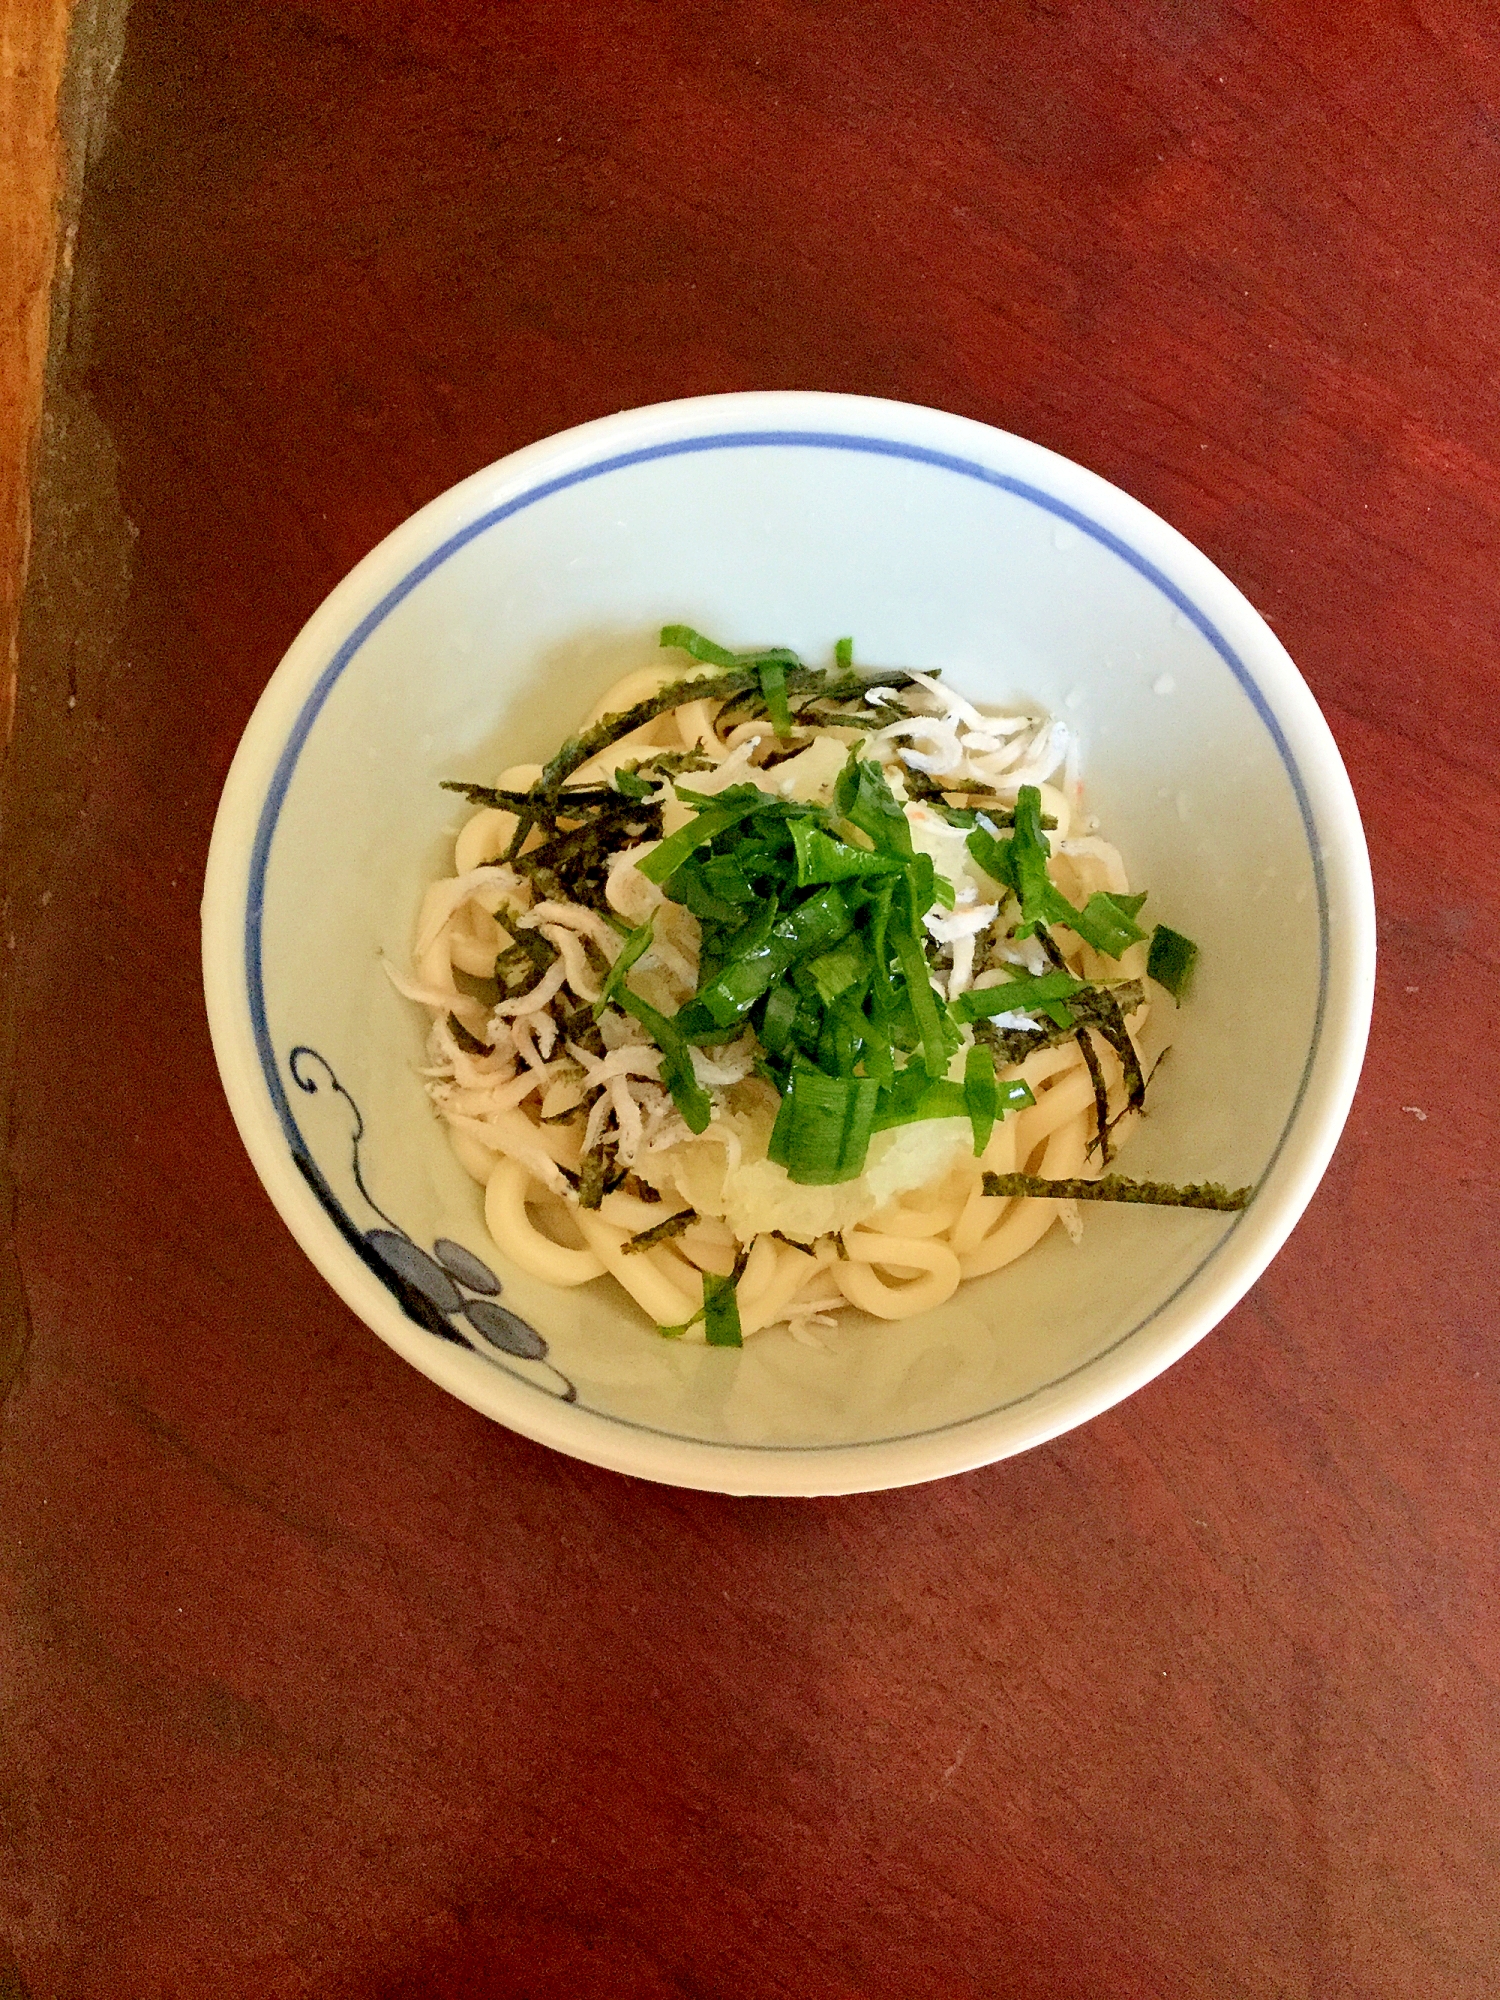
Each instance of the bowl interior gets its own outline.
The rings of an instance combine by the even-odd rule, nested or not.
[[[386,982],[380,954],[405,967],[423,886],[451,866],[451,835],[464,813],[440,779],[490,781],[505,764],[547,756],[614,676],[655,659],[660,625],[688,621],[734,647],[775,641],[821,663],[847,632],[862,664],[932,667],[973,699],[1054,710],[1078,731],[1089,802],[1158,919],[1200,942],[1195,994],[1170,1021],[1171,1053],[1121,1170],[1162,1179],[1270,1182],[1313,1071],[1330,941],[1316,804],[1286,739],[1286,703],[1310,700],[1247,605],[1168,529],[1148,551],[1143,510],[1050,455],[990,432],[983,465],[885,438],[879,447],[775,435],[704,443],[701,434],[626,454],[582,450],[562,481],[498,469],[416,519],[331,599],[281,672],[237,806],[247,863],[243,1061],[215,1028],[237,1112],[266,1181],[303,1241],[370,1322],[478,1407],[534,1433],[624,1464],[637,1437],[770,1452],[870,1446],[980,1424],[991,1444],[1062,1426],[1075,1404],[1110,1400],[1111,1356],[1141,1380],[1197,1333],[1244,1219],[1147,1208],[1093,1208],[1077,1248],[1057,1231],[1015,1266],[969,1284],[940,1312],[886,1326],[852,1313],[819,1351],[773,1330],[734,1355],[663,1341],[609,1280],[557,1291],[508,1266],[483,1229],[481,1192],[456,1164],[417,1079],[426,1022]],[[449,1248],[450,1292],[416,1253],[457,1244],[501,1280],[503,1304],[544,1338],[547,1354],[468,1352],[460,1338],[487,1283]]]

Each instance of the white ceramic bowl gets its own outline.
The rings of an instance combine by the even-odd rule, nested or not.
[[[215,828],[203,901],[205,978],[214,1045],[238,1128],[273,1202],[320,1272],[382,1338],[436,1382],[514,1429],[591,1462],[662,1481],[735,1493],[821,1494],[899,1485],[970,1468],[1036,1444],[1113,1405],[1174,1361],[1233,1307],[1287,1237],[1325,1169],[1354,1093],[1372,1003],[1374,932],[1371,880],[1357,809],[1334,742],[1303,680],[1259,615],[1204,556],[1150,511],[1089,472],[1022,439],[924,408],[837,395],[766,393],[699,399],[619,414],[529,447],[447,492],[386,538],[318,608],[271,679],[233,762]],[[1055,1229],[1036,1251],[923,1318],[883,1326],[852,1316],[823,1354],[772,1331],[735,1352],[663,1342],[608,1280],[560,1293],[507,1266],[484,1231],[480,1191],[458,1167],[416,1079],[426,1022],[388,986],[378,955],[405,964],[422,886],[450,866],[456,801],[438,785],[548,754],[610,679],[655,657],[658,627],[685,621],[736,647],[780,642],[818,663],[850,631],[862,663],[943,668],[948,683],[984,702],[1041,702],[1080,731],[1090,799],[1155,915],[1201,943],[1196,993],[1174,1022],[1172,1058],[1123,1167],[1135,1175],[1259,1184],[1242,1216],[1099,1206],[1077,1248]]]

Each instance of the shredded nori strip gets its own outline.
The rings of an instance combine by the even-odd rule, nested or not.
[[[572,1042],[602,1060],[607,1052],[601,1031],[594,1018],[592,1007],[587,1003],[581,1003],[571,1011],[562,1013],[559,1019],[560,1032],[564,1043]]]
[[[1128,1102],[1110,1121],[1108,1129],[1111,1136],[1119,1124],[1141,1107]],[[1157,1072],[1170,1049],[1163,1049],[1157,1057],[1150,1071],[1144,1078],[1142,1088],[1142,1097],[1150,1087]]]
[[[810,733],[781,740],[781,747],[764,757],[759,768],[764,771],[791,760],[802,754],[816,738]]]
[[[1068,998],[1067,1004],[1077,1020],[1086,1020],[1102,1024],[1114,1014],[1119,1016],[1122,1024],[1125,1016],[1136,1012],[1144,1002],[1145,992],[1143,982],[1132,980],[1109,986],[1090,986]]]
[[[1145,1102],[1146,1082],[1116,992],[1102,987],[1093,990],[1095,997],[1092,1004],[1094,1024],[1113,1048],[1122,1065],[1127,1096],[1127,1109],[1140,1110]]]
[[[1144,1204],[1229,1212],[1245,1209],[1256,1190],[1249,1185],[1232,1191],[1217,1183],[1175,1184],[1139,1181],[1112,1174],[1095,1179],[1049,1178],[1021,1173],[999,1174],[985,1172],[981,1190],[986,1197],[1029,1197]]]
[[[1001,802],[999,798],[968,782],[961,781],[944,783],[939,779],[902,765],[903,783],[909,799],[931,804],[948,813],[962,813],[966,821],[974,811],[981,811],[997,828],[1014,826],[1014,808]],[[950,792],[967,799],[968,806],[952,807],[946,795]],[[1040,824],[1044,830],[1056,830],[1057,819],[1050,815],[1041,817]]]
[[[1103,1164],[1107,1165],[1111,1158],[1108,1090],[1100,1063],[1087,1027],[1078,1027],[1075,1039],[1083,1055],[1093,1089],[1097,1130],[1095,1139],[1090,1142],[1089,1151],[1099,1148]]]
[[[627,1177],[627,1170],[619,1165],[616,1156],[616,1145],[612,1136],[605,1136],[595,1148],[583,1154],[577,1179],[578,1205],[583,1209],[598,1210],[604,1195],[620,1187]]]
[[[898,670],[882,676],[854,669],[832,672],[800,665],[786,669],[786,688],[793,721],[809,719],[822,723],[843,721],[852,725],[865,723],[871,717],[868,709],[834,715],[831,711],[862,698],[866,690],[873,685],[897,687],[913,684],[909,673]],[[726,700],[719,721],[746,720],[768,712],[757,674],[750,685]],[[903,718],[910,712],[901,709]]]
[[[550,1114],[539,1113],[539,1122],[548,1125],[560,1125],[575,1121],[586,1109],[581,1101],[563,1111]]]
[[[1088,987],[1068,997],[1067,1005],[1074,1019],[1061,1028],[1047,1019],[1037,1021],[1038,1032],[1000,1028],[987,1018],[972,1023],[975,1039],[993,1047],[1007,1066],[1017,1064],[1036,1051],[1072,1039],[1083,1021],[1100,1024],[1102,1032],[1109,1032],[1103,1025],[1110,1004],[1121,1017],[1138,1009],[1145,993],[1141,982],[1130,981],[1113,988]]]
[[[946,788],[926,773],[902,766],[903,785],[909,799],[934,805],[941,811],[952,811],[945,791],[963,789],[952,785]],[[1001,823],[1006,811],[997,801],[997,811],[991,815],[997,825]]]
[[[528,929],[516,932],[513,943],[500,952],[496,958],[494,976],[506,999],[512,1000],[530,992],[559,956],[558,949],[538,931]]]
[[[1020,1029],[997,1027],[991,1020],[981,1019],[972,1024],[975,1041],[990,1045],[997,1053],[997,1067],[1009,1067],[1021,1063],[1032,1053],[1071,1038],[1076,1031],[1074,1026],[1059,1028],[1047,1021],[1038,1021],[1039,1032],[1034,1034]]]
[[[556,827],[558,820],[579,817],[600,809],[617,808],[629,797],[614,785],[592,785],[543,793],[538,785],[523,791],[462,781],[441,781],[440,788],[459,794],[474,806],[496,808],[529,815],[534,823]],[[639,759],[622,764],[619,769],[631,775],[650,774],[655,782],[682,774],[714,768],[713,760],[698,750],[649,751]]]
[[[1140,1091],[1141,1102],[1137,1104],[1129,1101],[1111,1123],[1111,1129],[1132,1113],[1143,1108],[1145,1096],[1154,1080],[1156,1074],[1170,1049],[1165,1047],[1157,1056],[1149,1072],[1142,1079]]]
[[[614,742],[686,701],[717,700],[724,703],[723,716],[742,709],[748,715],[768,712],[756,656],[732,668],[673,681],[624,711],[607,714],[589,728],[566,739],[529,791],[523,793],[447,780],[443,788],[461,793],[474,804],[500,806],[517,814],[517,823],[504,858],[514,865],[524,858],[520,853],[535,825],[557,828],[558,818],[593,809],[608,810],[608,802],[641,808],[610,787],[587,787],[569,793],[563,789],[567,778]],[[805,698],[791,705],[794,718],[857,698],[873,682],[870,675],[851,669],[835,672],[789,664],[785,672],[786,694]],[[557,860],[549,857],[527,871],[540,878],[548,895],[566,893],[556,875]],[[910,675],[893,672],[880,684],[895,686],[910,684]],[[688,768],[692,752],[685,752],[679,770]],[[648,755],[641,763],[657,762]]]
[[[593,1150],[582,1155],[578,1180],[578,1202],[581,1209],[598,1210],[603,1200],[606,1165],[602,1150]]]
[[[662,1221],[627,1239],[621,1246],[621,1254],[630,1254],[646,1250],[681,1234],[698,1219],[696,1212],[690,1208],[676,1212]]]
[[[526,809],[550,823],[560,817],[567,817],[618,802],[620,795],[611,787],[586,787],[571,791],[562,791],[544,815],[537,812],[539,802],[532,790],[521,791],[490,787],[463,781],[441,781],[440,788],[462,795],[474,806],[501,808],[513,812]]]
[[[848,701],[830,702],[814,699],[805,702],[794,711],[794,725],[810,734],[822,729],[847,729],[857,733],[862,748],[866,737],[884,725],[878,714],[862,705],[851,705]],[[900,719],[911,719],[908,711],[901,710]]]
[[[681,679],[566,740],[529,791],[447,782],[473,804],[514,811],[518,820],[506,857],[545,897],[579,902],[609,913],[603,889],[608,866],[624,845],[661,835],[661,807],[641,797],[639,782],[622,791],[611,784],[566,788],[566,779],[610,744],[686,701],[718,700],[722,717],[768,713],[767,685],[759,655],[737,656],[719,671]],[[1098,1130],[1091,1147],[1111,1159],[1107,1090],[1089,1030],[1102,1034],[1122,1062],[1129,1110],[1141,1109],[1147,1082],[1124,1020],[1145,998],[1141,981],[1111,987],[1090,984],[1069,998],[1069,1023],[1038,1022],[1035,1033],[997,1029],[985,1018],[974,1024],[975,1038],[993,1048],[1007,1065],[1071,1037],[1078,1041],[1093,1084]],[[910,674],[856,672],[841,659],[835,673],[809,668],[782,652],[786,704],[777,709],[797,722],[879,727],[879,714],[867,706],[850,710],[872,685],[910,686]],[[1230,1209],[1244,1206],[1252,1190],[1229,1192],[1213,1183],[1179,1188],[1107,1175],[1097,1182],[1050,1181],[1023,1175],[985,1176],[985,1191]],[[998,825],[1014,825],[1015,812],[973,785],[947,787],[927,773],[907,771],[906,794],[934,804],[957,822],[971,823],[976,810]],[[558,956],[556,948],[536,931],[521,931],[496,961],[495,980],[508,998],[529,992]],[[579,1188],[580,1206],[597,1209],[604,1193],[629,1179],[607,1138],[567,1178]],[[656,751],[620,768],[638,779],[648,771],[666,779],[710,761],[692,749],[682,752]],[[563,1034],[594,1054],[604,1054],[604,1043],[588,1006],[562,1016]],[[645,1248],[679,1234],[693,1218],[689,1210],[630,1240],[626,1249]],[[450,1015],[456,1041],[474,1055],[492,1052]],[[1066,960],[1043,925],[1035,929],[1050,963],[1066,972]],[[547,836],[524,856],[520,851],[538,827]],[[772,752],[772,763],[799,752],[800,744]],[[849,1254],[837,1233],[831,1238],[841,1259]],[[582,1107],[577,1105],[548,1123],[572,1119]],[[971,802],[953,807],[947,793]],[[880,710],[908,711],[883,701]]]
[[[758,676],[753,665],[686,678],[670,683],[623,712],[607,714],[589,728],[567,739],[543,770],[533,790],[533,803],[555,802],[566,778],[612,743],[685,702],[709,699],[723,700],[758,686]]]
[[[604,890],[609,867],[621,848],[661,835],[661,806],[632,800],[611,791],[607,803],[576,827],[556,831],[531,851],[510,857],[510,863],[519,873],[531,879],[549,900],[572,901],[603,911],[608,908]]]
[[[493,1054],[493,1046],[484,1042],[470,1032],[451,1010],[447,1017],[448,1027],[459,1047],[470,1055],[485,1057]]]
[[[649,775],[657,781],[688,773],[715,768],[715,761],[699,749],[687,749],[680,751],[661,750],[650,752],[640,759],[622,764],[617,770],[635,776]]]
[[[1056,944],[1045,924],[1037,923],[1035,927],[1035,936],[1044,953],[1055,969],[1070,973],[1071,969],[1060,949]]]

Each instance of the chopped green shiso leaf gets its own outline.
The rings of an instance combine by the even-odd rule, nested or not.
[[[705,1272],[702,1277],[705,1336],[707,1345],[738,1348],[744,1346],[737,1297],[738,1273],[721,1275]]]
[[[700,1319],[704,1322],[707,1345],[739,1348],[743,1346],[738,1306],[736,1280],[705,1273],[703,1277],[704,1303],[687,1321],[677,1325],[658,1327],[657,1331],[665,1339],[681,1339]]]
[[[928,912],[954,906],[955,889],[914,846],[911,826],[880,765],[852,746],[828,807],[768,793],[747,782],[709,796],[682,780],[704,762],[693,752],[656,751],[616,770],[611,783],[567,786],[568,778],[610,744],[685,700],[720,700],[727,712],[766,716],[783,742],[801,725],[872,720],[837,706],[860,700],[870,678],[854,670],[852,640],[837,641],[832,672],[810,669],[785,647],[736,654],[686,625],[663,627],[660,641],[697,661],[699,671],[568,739],[525,793],[456,784],[472,801],[514,811],[518,821],[506,858],[544,894],[586,899],[623,933],[602,892],[609,860],[628,839],[657,838],[639,871],[697,918],[701,935],[698,990],[673,1016],[665,1015],[631,986],[631,973],[653,943],[650,920],[628,932],[592,1013],[596,1021],[611,1003],[632,1016],[662,1051],[662,1080],[691,1131],[706,1130],[713,1107],[694,1070],[692,1048],[717,1046],[751,1029],[759,1045],[757,1068],[781,1094],[768,1155],[802,1185],[835,1185],[863,1174],[873,1134],[924,1119],[967,1118],[976,1156],[983,1155],[997,1120],[1034,1102],[1025,1082],[999,1079],[997,1068],[1088,1026],[1108,1040],[1124,1066],[1128,1104],[1138,1108],[1145,1084],[1123,1019],[1144,997],[1140,982],[1087,982],[1065,968],[1047,927],[1061,924],[1110,959],[1147,937],[1136,920],[1146,897],[1095,892],[1079,910],[1053,885],[1039,787],[1021,786],[1012,812],[969,793],[969,808],[948,807],[934,784],[912,772],[907,793],[932,800],[966,833],[968,853],[1014,903],[1011,937],[1037,936],[1055,968],[1038,976],[1019,973],[946,1002],[932,985]],[[1240,1206],[1218,1187],[1169,1190],[1110,1177],[1078,1184],[1078,1198]],[[1151,936],[1148,972],[1180,1001],[1192,975],[1197,947],[1160,925]],[[702,1318],[710,1345],[740,1345],[735,1274],[705,1277]],[[497,960],[496,976],[507,993],[527,990],[555,953],[544,939],[527,932]],[[660,839],[664,782],[693,815],[680,830]],[[673,1216],[630,1246],[643,1249],[687,1226]],[[1022,1176],[1008,1176],[1004,1192],[1041,1192]],[[1012,1014],[1037,1021],[1033,1032],[993,1021]],[[948,1073],[968,1037],[961,1082]],[[880,683],[899,689],[910,676],[886,671]],[[582,1008],[577,1033],[599,1034]]]
[[[1051,882],[1046,869],[1052,847],[1043,828],[1039,787],[1024,786],[1018,791],[1012,832],[1002,840],[977,825],[965,842],[971,855],[998,884],[1013,891],[1021,907],[1021,922],[1015,934],[1020,937],[1032,936],[1044,925],[1063,924],[1105,956],[1117,958],[1131,945],[1147,937],[1133,920],[1147,897],[1094,892],[1080,911]]]
[[[1033,1101],[1024,1084],[998,1084],[991,1050],[970,1051],[962,1084],[946,1078],[968,1014],[948,1008],[932,986],[924,917],[942,895],[930,858],[913,850],[909,823],[878,765],[860,759],[855,749],[841,774],[833,808],[784,799],[744,784],[710,796],[675,786],[694,817],[643,860],[640,871],[692,911],[701,925],[700,984],[691,999],[668,1020],[630,987],[628,973],[650,944],[649,924],[632,931],[612,971],[601,1006],[612,1000],[642,1022],[664,1052],[663,1078],[693,1130],[705,1129],[709,1106],[691,1074],[691,1047],[725,1042],[749,1026],[759,1040],[763,1069],[781,1095],[768,1155],[802,1185],[832,1185],[863,1174],[873,1132],[925,1118],[967,1117],[981,1152],[996,1119]],[[1051,975],[997,1001],[980,995],[973,1016],[1030,1000],[1083,990],[1069,975]]]
[[[611,1002],[617,1000],[621,988],[629,971],[651,944],[653,935],[653,919],[649,916],[643,923],[631,931],[603,984],[598,1002],[594,1006],[594,1017],[597,1022]]]
[[[785,659],[769,656],[757,661],[761,690],[766,702],[767,710],[778,737],[783,740],[790,736],[792,727],[790,711],[787,697],[786,664]]]
[[[696,1080],[690,1050],[673,1017],[663,1015],[622,982],[615,997],[617,1004],[639,1022],[663,1053],[662,1078],[685,1122],[694,1133],[703,1133],[710,1121],[712,1109],[711,1100]]]
[[[790,827],[796,858],[796,879],[799,887],[847,880],[853,877],[894,876],[903,872],[903,862],[899,857],[856,846],[827,832],[812,819],[805,817],[791,821]]]
[[[1179,1005],[1189,990],[1198,956],[1198,946],[1186,937],[1164,925],[1158,925],[1153,933],[1148,956],[1148,975],[1167,990]]]
[[[992,1047],[978,1044],[966,1056],[962,1083],[949,1080],[949,1066],[963,1044],[962,1028],[997,1014],[1041,1015],[1060,1029],[1077,1032],[1071,1001],[1092,1021],[1104,1010],[1108,992],[1063,970],[1009,979],[946,1003],[932,985],[925,915],[954,893],[912,843],[910,823],[878,764],[860,758],[857,744],[840,773],[831,808],[771,795],[748,783],[708,796],[678,782],[674,790],[694,816],[640,862],[641,872],[692,911],[701,926],[700,984],[675,1017],[663,1017],[629,987],[628,973],[650,942],[649,924],[630,933],[603,995],[631,1012],[664,1051],[663,1078],[692,1130],[704,1130],[711,1107],[692,1072],[691,1046],[720,1044],[750,1027],[760,1044],[761,1066],[782,1097],[768,1155],[802,1185],[832,1185],[863,1174],[873,1133],[918,1120],[966,1116],[980,1155],[997,1119],[1033,1101],[1025,1083],[999,1083]],[[1138,898],[1091,899],[1092,918],[1066,904],[1045,878],[1047,851],[1036,788],[1022,788],[1013,835],[1003,842],[977,828],[969,844],[1019,896],[1023,926],[1075,919],[1123,950]]]
[[[658,1334],[667,1339],[681,1339],[699,1320],[703,1320],[706,1343],[711,1346],[741,1348],[743,1341],[737,1294],[738,1281],[743,1271],[748,1252],[744,1251],[737,1259],[733,1271],[728,1274],[702,1273],[702,1305],[688,1320],[679,1324],[658,1326]],[[646,1247],[642,1237],[626,1245],[626,1249]],[[665,1236],[666,1226],[660,1224],[659,1228]]]
[[[768,1147],[768,1158],[785,1168],[790,1179],[806,1184],[828,1185],[855,1179],[863,1172],[881,1087],[872,1077],[830,1076],[801,1056],[794,1058],[782,1085],[781,1104]]]
[[[685,651],[698,660],[727,669],[738,667],[739,662],[733,653],[687,625],[669,625],[662,628],[660,635],[660,644],[663,649],[676,649]]]
[[[1043,1012],[1060,1027],[1066,1027],[1072,1018],[1064,1002],[1086,990],[1087,983],[1064,970],[1053,970],[1036,976],[1020,974],[1000,984],[963,993],[952,1005],[951,1011],[959,1021],[970,1022],[996,1014]]]
[[[650,781],[641,777],[638,768],[620,766],[614,773],[614,787],[623,796],[638,801],[649,798],[654,788]]]
[[[968,1050],[965,1064],[964,1093],[972,1130],[974,1155],[981,1158],[990,1139],[1000,1106],[993,1051],[983,1044],[976,1043]]]
[[[752,786],[732,787],[716,799],[702,801],[678,788],[679,796],[688,798],[699,807],[695,819],[664,840],[637,866],[646,879],[658,885],[663,884],[699,847],[710,844],[739,821],[760,809],[767,796]]]

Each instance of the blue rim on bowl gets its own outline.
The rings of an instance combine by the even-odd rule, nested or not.
[[[529,1435],[615,1469],[728,1492],[833,1492],[899,1484],[985,1463],[1068,1428],[1148,1381],[1228,1311],[1269,1262],[1305,1207],[1337,1140],[1358,1078],[1373,991],[1373,896],[1356,806],[1330,733],[1295,668],[1245,600],[1193,546],[1116,488],[1037,446],[944,414],[860,398],[774,392],[699,399],[624,413],[532,446],[452,489],[396,530],[338,587],[289,650],[247,728],[224,791],[204,889],[204,964],[211,1029],[229,1100],[255,1166],[291,1230],[352,1308],[433,1379]],[[1301,818],[1318,909],[1318,993],[1302,1074],[1255,1203],[1152,1311],[1098,1353],[1013,1400],[926,1432],[821,1446],[706,1442],[585,1406],[521,1369],[498,1409],[453,1362],[454,1346],[538,1360],[546,1341],[482,1299],[491,1275],[480,1267],[467,1287],[461,1245],[429,1255],[395,1229],[360,1230],[317,1165],[286,1089],[312,1090],[306,1058],[331,1066],[305,1046],[278,1052],[267,1013],[263,957],[266,873],[282,811],[304,749],[332,692],[373,634],[417,588],[478,538],[560,493],[658,461],[755,448],[899,458],[1005,492],[1089,538],[1129,567],[1197,630],[1244,692],[1280,757]],[[1140,1336],[1196,1287],[1202,1294],[1192,1318],[1147,1352]]]

